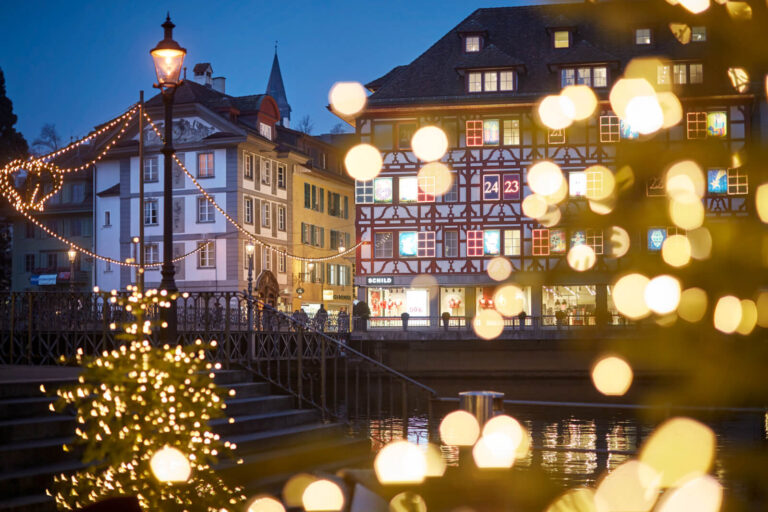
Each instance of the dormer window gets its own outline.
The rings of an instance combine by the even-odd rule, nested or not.
[[[640,28],[635,30],[635,45],[651,45],[651,29],[647,28]]]
[[[602,88],[607,87],[607,66],[584,66],[576,68],[565,68],[561,69],[561,87],[565,87],[571,85],[585,85],[596,88]]]
[[[695,26],[691,28],[692,33],[691,34],[691,42],[706,42],[706,26]]]
[[[467,73],[467,91],[471,93],[507,91],[515,91],[515,72],[509,70],[499,71],[495,70],[493,71],[471,71]]]
[[[466,53],[480,52],[481,47],[481,37],[478,35],[467,35],[464,40],[464,49]]]
[[[553,34],[553,42],[554,48],[558,49],[569,48],[571,44],[571,38],[570,31],[566,30],[556,30]]]

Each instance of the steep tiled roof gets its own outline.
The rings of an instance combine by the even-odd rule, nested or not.
[[[491,42],[478,52],[468,53],[461,56],[456,63],[456,69],[461,69],[501,67],[510,67],[523,66],[525,62],[515,57],[513,57],[501,50]]]

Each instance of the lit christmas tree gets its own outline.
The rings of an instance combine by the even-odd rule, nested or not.
[[[134,312],[136,321],[125,326],[127,343],[98,357],[87,357],[79,353],[76,360],[83,370],[76,385],[58,390],[59,400],[51,407],[59,411],[72,406],[77,418],[76,443],[84,445],[83,460],[89,467],[72,475],[61,475],[55,478],[53,494],[60,509],[73,510],[113,496],[136,496],[144,510],[201,510],[215,511],[232,509],[245,501],[241,488],[229,488],[211,468],[219,456],[236,448],[233,444],[221,441],[219,435],[209,430],[208,420],[224,416],[224,391],[213,383],[212,364],[206,360],[206,351],[215,348],[215,343],[203,344],[199,339],[194,345],[156,348],[144,337],[151,332],[151,321],[142,321],[144,312],[151,306],[168,307],[165,297],[152,290],[143,295],[137,291],[126,299],[111,298],[112,303],[122,303],[126,310]],[[191,471],[185,482],[160,482],[157,471],[158,459],[154,460],[155,474],[150,464],[154,454],[162,450],[167,454],[173,447],[187,457]]]

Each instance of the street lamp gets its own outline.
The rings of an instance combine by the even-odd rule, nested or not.
[[[247,297],[247,318],[248,338],[251,350],[251,354],[255,356],[255,347],[252,338],[253,327],[252,316],[252,291],[253,269],[253,259],[255,248],[254,244],[249,241],[245,246],[248,259]]]
[[[77,254],[76,250],[72,247],[68,252],[68,256],[70,264],[70,291],[74,293],[75,289],[74,282],[74,264]]]
[[[171,307],[161,309],[161,319],[167,324],[162,341],[175,344],[177,340],[176,292],[178,291],[174,278],[175,272],[172,260],[172,160],[174,153],[172,145],[172,110],[174,93],[181,82],[179,78],[186,50],[171,38],[174,26],[168,14],[166,21],[162,25],[164,32],[164,37],[151,52],[154,61],[158,83],[154,86],[160,89],[163,99],[165,119],[165,143],[162,151],[164,155],[163,235],[163,263],[161,272],[162,278],[160,285],[160,290],[166,290]]]

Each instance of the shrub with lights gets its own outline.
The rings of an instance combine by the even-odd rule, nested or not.
[[[125,325],[126,344],[95,358],[78,353],[76,361],[83,368],[77,384],[57,390],[58,399],[52,408],[59,411],[72,408],[76,415],[75,443],[83,446],[83,461],[89,467],[74,474],[56,476],[52,493],[60,509],[74,510],[113,496],[136,496],[144,510],[163,510],[189,507],[193,510],[219,511],[224,506],[235,507],[245,501],[241,488],[229,488],[212,469],[219,457],[235,448],[233,444],[221,441],[219,435],[209,430],[208,421],[223,416],[225,391],[217,387],[213,380],[213,366],[206,358],[206,351],[214,349],[217,343],[205,344],[198,340],[194,345],[153,347],[139,332],[147,335],[152,327],[149,321],[143,322],[141,313],[149,303],[167,306],[167,302],[156,302],[157,294],[151,291],[144,295],[135,291],[128,299],[137,313],[136,322]],[[188,460],[188,467],[178,458],[179,453]],[[72,450],[73,446],[65,445],[64,451]]]

